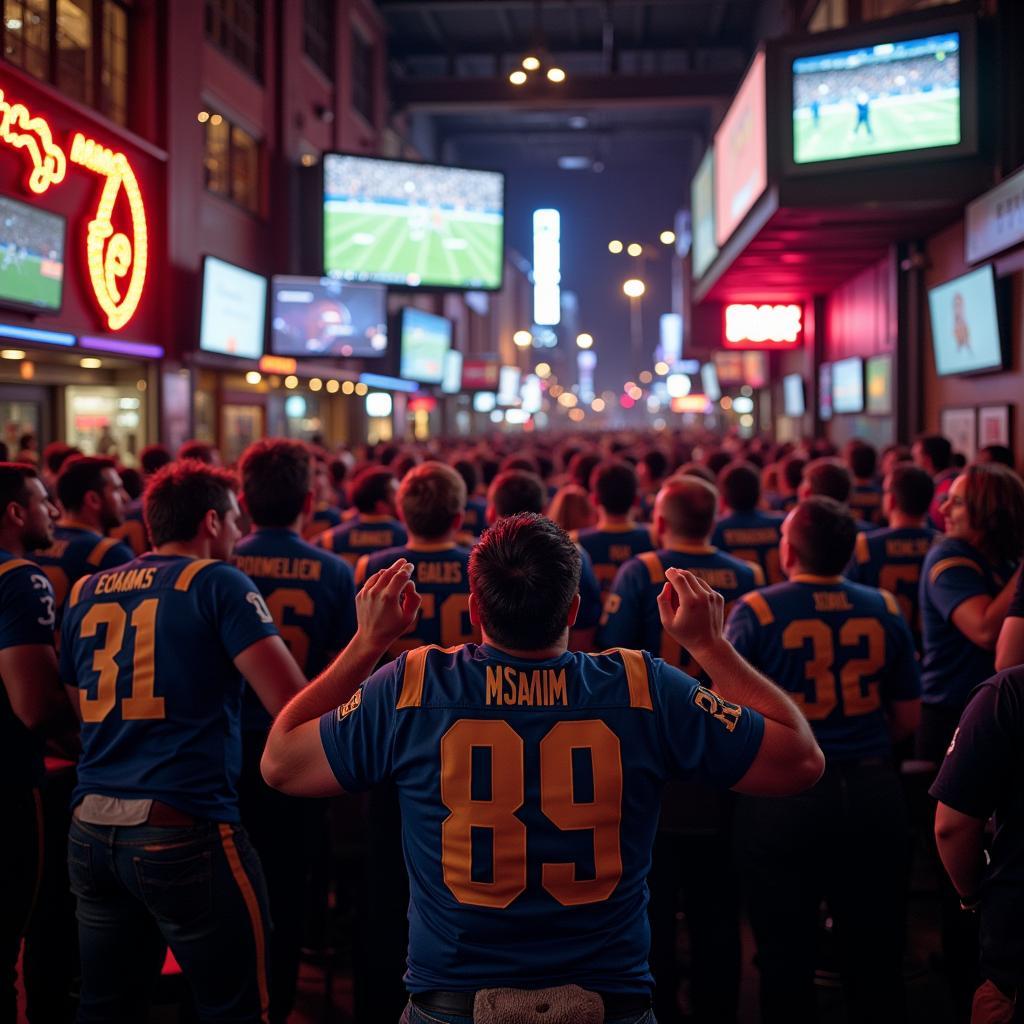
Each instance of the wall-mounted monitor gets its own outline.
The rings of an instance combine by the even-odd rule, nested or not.
[[[66,225],[64,217],[5,196],[0,196],[0,305],[30,312],[59,312],[62,306]]]
[[[504,252],[504,177],[502,173],[395,160],[331,153],[323,157],[323,261],[325,274],[350,280],[373,282],[397,286],[453,289],[500,290],[502,283]]]
[[[802,417],[805,412],[805,400],[804,381],[801,374],[790,374],[783,377],[783,395],[784,415],[791,417]]]
[[[249,359],[258,359],[263,355],[267,300],[267,277],[207,255],[204,262],[200,338],[200,350]]]
[[[691,213],[692,235],[691,262],[692,276],[696,279],[702,277],[713,261],[719,251],[715,235],[714,152],[713,148],[709,148],[700,163],[691,183]]]
[[[718,402],[721,398],[721,391],[717,371],[714,363],[708,362],[701,365],[700,374],[704,392],[710,402]]]
[[[275,275],[271,282],[271,349],[274,354],[295,357],[373,358],[383,356],[387,350],[386,288],[379,285],[348,283],[336,279]]]
[[[463,361],[463,354],[456,349],[449,349],[445,354],[441,389],[444,394],[455,394],[461,390]]]
[[[819,418],[823,421],[831,420],[833,415],[832,392],[832,363],[821,363],[818,370],[818,406]]]
[[[446,318],[427,313],[414,307],[407,307],[402,310],[401,323],[400,376],[405,379],[428,384],[440,384],[443,380],[445,355],[451,346],[452,334],[452,322]]]
[[[832,365],[832,406],[835,414],[861,413],[864,408],[864,390],[863,385],[864,377],[863,360],[859,357],[852,357],[836,361]]]
[[[940,376],[977,373],[1002,369],[1004,365],[995,277],[992,265],[986,265],[929,290],[928,295],[932,340],[936,371]]]
[[[892,356],[887,354],[867,358],[865,365],[865,401],[866,413],[874,415],[891,415],[893,410],[892,399]]]

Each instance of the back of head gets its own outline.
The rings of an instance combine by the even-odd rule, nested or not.
[[[587,528],[593,525],[596,520],[596,514],[587,492],[576,484],[567,484],[562,486],[552,500],[547,516],[568,532]]]
[[[42,454],[42,467],[53,476],[57,475],[67,459],[74,455],[82,455],[81,450],[62,441],[53,441],[45,447]]]
[[[422,463],[409,471],[402,480],[398,494],[398,503],[403,521],[413,536],[427,540],[436,540],[446,536],[453,527],[455,519],[465,510],[467,492],[463,478],[451,467],[441,462],[431,461]]]
[[[750,512],[756,510],[761,494],[761,479],[759,470],[747,462],[737,461],[731,463],[719,474],[718,483],[725,505],[736,512]]]
[[[479,461],[481,483],[488,488],[500,471],[500,464],[497,459],[490,457],[484,457]]]
[[[223,517],[231,507],[231,495],[237,490],[237,481],[228,470],[193,460],[184,460],[167,465],[150,480],[143,497],[143,511],[146,527],[155,547],[174,542],[188,542],[194,540],[208,511],[213,510]]]
[[[630,464],[621,459],[611,459],[599,463],[592,472],[590,480],[590,489],[597,503],[608,515],[623,516],[628,514],[636,502],[638,490],[638,481],[636,472]]]
[[[148,478],[173,460],[170,452],[163,444],[152,444],[144,447],[140,453],[139,460],[143,474]]]
[[[129,499],[133,501],[139,498],[142,492],[144,484],[142,474],[135,469],[130,467],[122,467],[119,471],[122,485]]]
[[[475,597],[484,631],[490,639],[506,648],[519,651],[541,650],[555,644],[565,628],[570,607],[579,587],[581,558],[577,547],[559,526],[543,515],[520,513],[501,518],[485,532],[471,552],[469,570],[471,591]]]
[[[644,452],[640,460],[645,468],[645,474],[650,483],[656,483],[662,480],[669,470],[669,459],[665,452],[658,448],[652,448]]]
[[[789,490],[795,492],[802,482],[804,472],[807,465],[807,460],[795,454],[790,454],[783,459],[780,468],[781,479]]]
[[[847,449],[847,461],[851,472],[856,479],[865,480],[873,478],[876,473],[878,457],[876,449],[872,446],[862,441],[853,441]]]
[[[917,519],[926,516],[934,496],[935,486],[931,475],[919,467],[901,463],[892,470],[886,481],[886,489],[890,495],[892,503],[895,509],[905,515]]]
[[[479,475],[475,464],[471,461],[467,459],[458,459],[453,463],[453,467],[457,473],[461,476],[466,487],[467,494],[471,495],[476,491],[479,481]]]
[[[689,462],[681,465],[672,479],[683,477],[696,477],[704,480],[711,485],[716,487],[716,478],[714,474],[706,465],[696,462]]]
[[[994,444],[986,446],[979,451],[977,458],[978,462],[998,463],[1006,466],[1010,468],[1014,468],[1014,462],[1011,450],[1006,446],[998,444]]]
[[[674,537],[688,542],[703,543],[709,538],[713,530],[718,503],[718,492],[714,486],[696,475],[672,477],[659,492],[655,508],[655,517],[663,517],[666,530]]]
[[[980,549],[986,557],[997,564],[1019,561],[1024,551],[1024,483],[1015,471],[998,463],[976,464],[966,467],[967,485],[964,492],[968,521],[972,529],[981,534]]]
[[[88,492],[102,492],[104,487],[103,470],[116,469],[116,464],[113,459],[105,457],[92,457],[79,455],[70,457],[64,462],[56,484],[57,496],[64,510],[73,513],[81,509]]]
[[[179,449],[177,456],[179,460],[188,460],[201,462],[213,466],[217,461],[213,445],[193,438],[183,443]]]
[[[922,454],[929,460],[936,471],[940,472],[949,468],[952,464],[953,449],[949,440],[943,436],[938,434],[921,435],[916,442]]]
[[[857,531],[853,517],[843,504],[827,496],[815,496],[802,500],[790,515],[786,533],[789,545],[804,571],[821,576],[837,576],[843,572],[853,553]]]
[[[238,465],[246,507],[255,525],[261,527],[289,527],[299,518],[311,487],[311,453],[306,445],[298,441],[278,438],[256,441],[245,450]]]
[[[848,502],[852,487],[852,480],[849,470],[837,459],[830,457],[816,459],[805,466],[803,474],[803,482],[809,489],[810,495],[828,497],[842,504]]]
[[[601,460],[600,455],[593,451],[582,451],[574,455],[570,463],[568,473],[570,481],[584,488],[588,487],[591,473]]]
[[[501,463],[501,471],[512,470],[521,470],[539,475],[537,463],[534,458],[528,455],[517,454],[507,456]]]
[[[710,452],[704,459],[704,462],[716,480],[718,475],[733,459],[732,455],[727,451],[719,449]]]
[[[526,512],[538,515],[543,513],[546,501],[546,493],[543,483],[535,474],[520,470],[508,470],[498,474],[491,483],[488,493],[488,504],[493,507],[496,516],[500,518]]]
[[[383,467],[373,466],[361,470],[352,482],[351,501],[358,511],[363,514],[373,514],[376,510],[378,503],[383,502],[388,504],[392,501],[395,477],[391,470]]]
[[[24,463],[0,461],[0,521],[5,517],[8,506],[12,503],[25,506],[29,497],[28,481],[39,477],[35,468]]]

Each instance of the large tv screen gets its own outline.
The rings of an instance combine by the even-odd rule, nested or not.
[[[714,153],[713,149],[709,148],[700,163],[691,184],[691,209],[692,237],[691,260],[692,274],[695,279],[702,277],[713,261],[719,251],[715,236]]]
[[[865,367],[866,389],[865,405],[867,413],[874,415],[892,415],[892,355],[885,354],[871,357],[866,360]]]
[[[837,414],[860,413],[864,409],[863,368],[863,360],[859,357],[851,357],[832,363],[832,409]]]
[[[386,290],[383,286],[343,282],[336,279],[277,275],[271,281],[271,349],[276,354],[293,357],[347,357],[370,358],[385,355],[387,348]]]
[[[324,273],[345,279],[415,287],[497,290],[502,286],[504,235],[504,177],[501,173],[339,154],[326,154],[323,159],[323,233]]]
[[[961,141],[961,37],[956,31],[795,58],[792,62],[793,100],[793,162],[798,165],[960,145]]]
[[[267,298],[267,278],[208,255],[204,262],[200,336],[200,350],[251,359],[259,359],[263,354]]]
[[[804,382],[801,374],[790,374],[783,377],[784,414],[789,417],[802,417],[805,412],[805,401]]]
[[[767,151],[765,54],[759,51],[714,137],[715,219],[715,237],[718,247],[725,244],[767,186]]]
[[[66,224],[64,217],[0,195],[0,304],[32,311],[56,312],[61,309],[62,302]]]
[[[991,265],[986,265],[929,290],[928,295],[933,348],[937,374],[941,376],[981,372],[1003,368],[1003,359],[994,273]]]
[[[400,374],[402,378],[428,384],[439,384],[443,381],[445,356],[451,346],[452,334],[452,322],[446,318],[427,313],[413,307],[406,307],[402,312]]]

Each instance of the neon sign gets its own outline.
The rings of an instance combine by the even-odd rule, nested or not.
[[[32,116],[23,104],[10,102],[0,88],[0,142],[25,153],[31,165],[26,185],[35,195],[42,195],[65,180],[69,162],[104,178],[95,213],[87,223],[85,246],[85,263],[94,297],[110,330],[116,331],[128,324],[136,312],[145,284],[148,262],[148,232],[145,206],[136,177],[129,161],[123,153],[113,151],[79,132],[72,136],[69,155],[54,141],[49,123],[41,116]],[[115,206],[123,190],[131,221],[131,235],[114,229],[113,218]]]
[[[777,305],[732,304],[725,307],[725,347],[735,349],[758,349],[785,350],[799,347],[802,330],[802,308],[799,304]]]

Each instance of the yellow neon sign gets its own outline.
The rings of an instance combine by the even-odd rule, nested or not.
[[[67,162],[64,152],[53,142],[51,130],[47,121],[41,117],[33,117],[22,103],[10,103],[0,88],[0,139],[15,148],[24,150],[33,164],[28,180],[28,188],[36,194],[43,194],[51,185],[58,184],[64,180]]]

